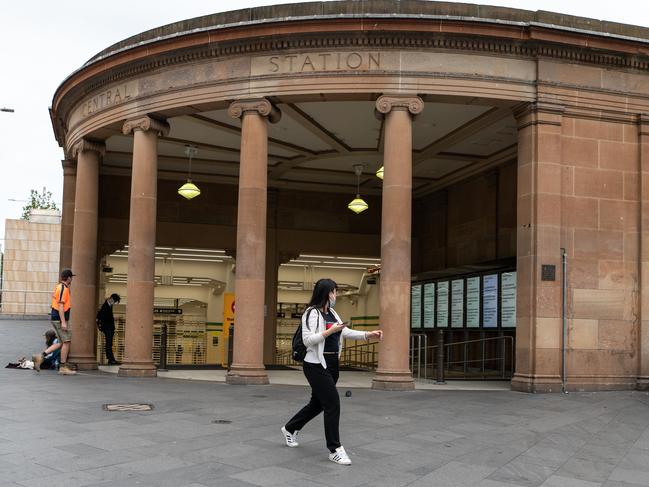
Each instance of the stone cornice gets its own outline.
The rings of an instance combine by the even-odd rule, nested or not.
[[[103,142],[95,141],[84,138],[78,142],[72,147],[71,152],[71,156],[76,159],[80,152],[88,152],[92,151],[97,152],[102,157],[105,153],[106,147]]]
[[[381,95],[376,101],[376,109],[379,113],[384,115],[393,110],[407,110],[411,115],[416,115],[422,112],[424,105],[422,99],[417,96],[385,95]]]
[[[262,38],[216,43],[169,51],[153,58],[147,57],[135,62],[121,64],[94,76],[89,80],[73,87],[65,94],[57,92],[53,104],[57,112],[65,107],[58,104],[61,97],[77,99],[113,83],[163,67],[218,58],[259,53],[312,49],[341,49],[347,47],[357,49],[388,49],[403,48],[456,50],[535,59],[541,57],[565,60],[574,63],[592,64],[649,71],[649,55],[618,53],[612,51],[590,50],[581,46],[564,45],[542,41],[487,37],[472,37],[448,34],[395,32],[391,33],[366,33],[362,36],[347,33],[335,34],[306,34],[292,38]]]
[[[643,113],[638,116],[639,131],[639,135],[644,136],[649,136],[649,113]]]
[[[230,104],[228,111],[229,116],[236,118],[241,118],[245,112],[253,111],[258,113],[262,116],[267,117],[271,123],[277,123],[281,118],[281,112],[276,108],[265,98],[255,99],[237,100]]]
[[[547,103],[536,102],[534,103],[522,103],[513,108],[513,113],[518,125],[518,131],[531,125],[551,125],[560,126],[565,112],[565,107],[559,105]]]
[[[129,120],[128,120],[123,124],[122,131],[123,134],[127,135],[137,130],[146,131],[152,130],[157,132],[159,136],[164,136],[168,134],[170,127],[168,123],[146,116]]]

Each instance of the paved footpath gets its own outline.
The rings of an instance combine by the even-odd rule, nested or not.
[[[73,377],[59,376],[51,371],[35,372],[1,368],[0,373],[0,487],[17,486],[110,486],[231,487],[270,486],[331,487],[464,486],[624,487],[649,486],[649,394],[628,392],[534,395],[503,391],[416,391],[405,394],[353,388],[351,397],[342,397],[341,438],[354,464],[350,468],[329,463],[323,437],[322,417],[317,418],[300,433],[300,448],[286,448],[278,428],[308,400],[308,389],[301,386],[229,386],[225,384],[171,379],[127,379],[100,372],[86,373]],[[3,365],[39,348],[47,322],[0,321],[0,361]],[[101,409],[105,403],[153,403],[152,412],[108,412]]]

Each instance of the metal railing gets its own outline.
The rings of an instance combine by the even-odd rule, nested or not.
[[[49,297],[52,291],[19,290],[9,289],[0,289],[0,314],[8,315],[37,316],[41,315],[45,317],[50,314],[51,306]]]
[[[439,355],[439,344],[427,347],[426,340],[420,339],[424,335],[414,334],[411,337],[410,360],[412,373],[414,377],[423,379],[434,378],[439,382],[448,379],[512,379],[514,368],[514,357],[515,341],[513,336],[506,335],[447,343],[442,344],[443,355]],[[488,354],[487,347],[488,342],[497,344],[503,342],[494,356]],[[470,357],[469,350],[470,346],[479,346],[479,352],[473,354],[474,359]],[[444,363],[440,372],[440,362]],[[437,356],[437,360],[432,359]]]
[[[349,367],[362,370],[375,370],[378,365],[378,353],[377,346],[378,342],[364,343],[344,346],[340,356],[340,363],[341,367]],[[276,365],[299,366],[302,364],[292,360],[292,350],[282,350],[276,354]]]

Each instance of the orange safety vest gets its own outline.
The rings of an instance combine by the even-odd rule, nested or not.
[[[59,283],[55,288],[52,295],[51,306],[53,310],[58,310],[61,303],[64,305],[64,312],[67,314],[71,306],[71,299],[70,294],[69,287],[63,283]]]

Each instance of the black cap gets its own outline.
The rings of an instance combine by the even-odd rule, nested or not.
[[[63,269],[60,274],[62,280],[63,279],[67,279],[71,277],[75,276],[72,271],[71,269]]]

